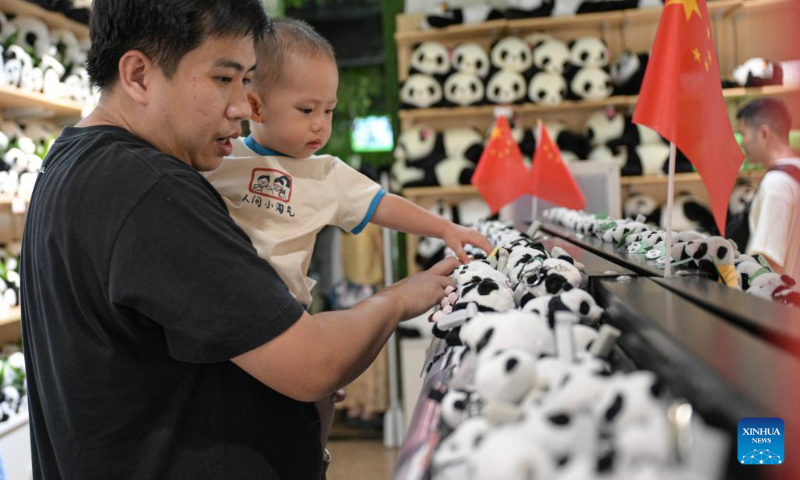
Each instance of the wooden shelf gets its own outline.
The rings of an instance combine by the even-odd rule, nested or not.
[[[503,105],[484,105],[482,106],[433,108],[400,110],[397,114],[404,126],[408,126],[428,122],[436,122],[457,119],[481,117],[485,119],[493,119],[496,107],[507,107]],[[586,110],[597,110],[609,107],[628,107],[635,106],[638,100],[638,96],[612,96],[603,100],[580,101],[565,101],[556,105],[542,105],[531,103],[507,106],[513,110],[515,116],[525,116],[529,117],[541,114],[550,114]],[[766,87],[723,89],[723,97],[727,99],[745,98],[766,95],[776,96],[796,94],[800,93],[800,86],[768,86]]]
[[[649,175],[647,176],[628,176],[620,177],[620,183],[621,187],[626,187],[646,185],[654,185],[667,184],[667,175]],[[675,178],[676,184],[691,182],[700,182],[703,180],[697,172],[692,172],[688,173],[676,173]],[[754,179],[758,180],[765,175],[766,171],[762,169],[755,169],[740,172],[738,178],[743,179]]]
[[[515,35],[521,32],[544,31],[571,29],[582,26],[597,26],[610,27],[659,20],[663,7],[653,8],[625,10],[609,12],[584,14],[571,16],[549,17],[509,20],[496,20],[478,24],[458,25],[442,28],[421,29],[422,15],[398,15],[398,25],[404,27],[395,34],[395,39],[398,46],[410,45],[429,40],[451,43],[457,41],[473,40],[477,37],[498,37],[508,35]],[[715,16],[724,16],[750,4],[782,4],[792,0],[715,0],[707,3],[709,13]]]
[[[49,26],[51,30],[60,29],[66,29],[71,31],[80,39],[84,39],[89,37],[89,27],[86,25],[73,20],[58,12],[47,10],[39,6],[24,0],[0,0],[0,10],[7,15],[9,14],[29,16],[42,20]]]
[[[75,102],[64,100],[54,100],[46,97],[42,94],[23,91],[19,89],[5,85],[0,85],[0,108],[5,110],[16,109],[24,116],[34,116],[38,113],[50,113],[55,116],[60,117],[71,117],[80,118],[82,115],[82,106]],[[14,117],[13,113],[5,115],[8,117]]]
[[[15,197],[2,196],[0,196],[0,206],[4,206],[13,204],[14,198]],[[26,205],[30,203],[30,198],[24,198]]]
[[[18,323],[21,321],[21,311],[20,307],[11,307],[8,312],[8,313],[4,315],[0,315],[0,326]]]

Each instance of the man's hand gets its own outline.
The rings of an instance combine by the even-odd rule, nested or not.
[[[405,320],[419,316],[441,301],[445,294],[445,289],[449,286],[453,286],[452,272],[458,265],[458,261],[453,257],[448,257],[427,270],[413,275],[402,280],[388,289],[403,308],[402,320]]]
[[[466,263],[470,261],[464,249],[464,245],[469,244],[473,245],[484,250],[488,255],[492,250],[491,244],[487,238],[475,230],[470,228],[450,223],[443,233],[442,238],[450,249],[457,255],[458,259],[461,263]]]

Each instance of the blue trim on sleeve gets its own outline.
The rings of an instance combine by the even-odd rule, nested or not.
[[[386,195],[386,192],[382,187],[375,196],[372,201],[365,217],[360,224],[355,227],[351,232],[353,234],[359,234],[367,225],[370,221],[376,210],[382,198]]]
[[[262,145],[255,141],[251,134],[244,141],[245,145],[253,151],[260,155],[265,156],[279,156],[288,157],[288,155],[279,152],[271,149]]]

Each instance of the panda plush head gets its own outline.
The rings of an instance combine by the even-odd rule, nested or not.
[[[743,181],[739,181],[733,189],[729,203],[729,211],[731,215],[737,215],[743,213],[752,201],[755,195],[755,190],[750,183]]]
[[[405,130],[399,135],[396,147],[394,151],[394,157],[397,159],[402,159],[410,164],[414,164],[431,157],[435,157],[437,161],[445,157],[444,138],[429,126],[415,126]]]
[[[442,102],[443,96],[442,88],[435,78],[429,75],[423,74],[411,74],[404,83],[400,91],[400,96],[401,108],[409,109],[414,108],[426,108],[438,106]]]
[[[466,389],[451,389],[441,398],[441,416],[442,420],[449,428],[454,429],[458,428],[467,417],[467,408],[471,402],[476,398],[474,391]]]
[[[573,65],[584,67],[606,67],[609,63],[609,51],[608,47],[604,41],[595,37],[584,37],[571,41],[569,44],[570,53],[569,60]]]
[[[527,73],[533,64],[533,59],[530,46],[524,41],[517,37],[506,37],[498,42],[492,47],[491,54],[491,58],[492,66],[499,70],[505,70],[522,74]]]
[[[486,78],[489,73],[491,65],[488,54],[484,48],[476,43],[463,43],[454,48],[452,58],[452,66],[457,71],[476,75],[481,78]]]
[[[658,203],[650,196],[638,192],[634,192],[627,197],[624,203],[623,212],[626,218],[635,219],[638,215],[642,215],[646,217],[650,216],[659,209]]]
[[[610,68],[610,74],[611,80],[614,85],[614,95],[637,95],[640,91],[649,59],[649,53],[634,54],[630,51],[625,51]]]
[[[501,312],[513,309],[515,306],[511,289],[507,286],[507,282],[500,283],[491,278],[486,278],[474,277],[462,285],[458,292],[458,302],[453,306],[453,310],[457,310],[466,309],[469,303],[475,303],[479,311],[486,312]]]
[[[491,103],[498,104],[515,104],[524,103],[527,92],[527,87],[525,77],[520,73],[508,70],[500,70],[492,76],[488,83],[486,91],[486,97]]]
[[[620,137],[624,134],[625,128],[625,120],[623,115],[611,109],[607,109],[593,112],[587,119],[584,125],[584,136],[589,139],[592,146],[606,145],[610,141]]]
[[[450,53],[445,46],[437,42],[430,41],[426,41],[416,47],[412,55],[409,73],[420,73],[430,75],[439,78],[443,78],[451,71]]]
[[[474,74],[462,72],[456,72],[448,77],[444,85],[444,96],[447,104],[462,106],[467,106],[479,104],[484,100],[485,90],[484,84],[480,78]]]
[[[458,476],[452,477],[447,475],[448,470],[455,469],[459,472],[464,471],[484,439],[489,433],[491,425],[485,417],[473,417],[463,421],[453,432],[441,441],[434,454],[431,465],[434,478],[444,477],[451,478],[458,478]]]
[[[771,85],[779,85],[783,84],[783,72],[780,64],[771,62],[763,58],[751,58],[735,69],[733,73],[733,76],[737,84],[744,87],[751,87]]]
[[[544,71],[536,73],[532,78],[528,90],[528,98],[532,101],[539,104],[554,105],[560,104],[567,94],[567,87],[566,82],[560,74]]]
[[[510,404],[519,404],[531,389],[535,388],[536,380],[536,358],[526,351],[519,349],[505,349],[497,351],[492,355],[479,361],[475,373],[475,387],[483,401]]]
[[[533,49],[533,62],[534,66],[540,69],[554,73],[561,74],[564,72],[564,68],[570,57],[570,51],[566,43],[560,40],[553,38],[548,38],[536,43]]]
[[[568,99],[573,100],[601,100],[609,97],[613,91],[612,85],[609,74],[603,69],[599,67],[579,67],[571,66],[565,72],[568,88]]]
[[[16,27],[17,33],[16,44],[24,48],[31,53],[38,59],[49,53],[51,45],[50,34],[48,27],[44,22],[35,18],[23,16],[18,16],[9,22]]]
[[[580,286],[582,279],[581,273],[575,265],[568,260],[557,258],[550,258],[543,262],[536,275],[528,277],[526,280],[528,292],[537,297],[547,295],[557,295],[563,291],[567,291],[574,287]]]

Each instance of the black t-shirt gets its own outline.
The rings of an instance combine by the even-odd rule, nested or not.
[[[67,128],[51,149],[36,184],[25,227],[22,257],[23,338],[27,364],[34,470],[36,479],[237,479],[315,479],[321,475],[319,420],[313,404],[298,402],[269,389],[227,360],[276,338],[302,316],[302,310],[274,270],[258,256],[247,235],[235,225],[214,188],[192,168],[118,127]]]

